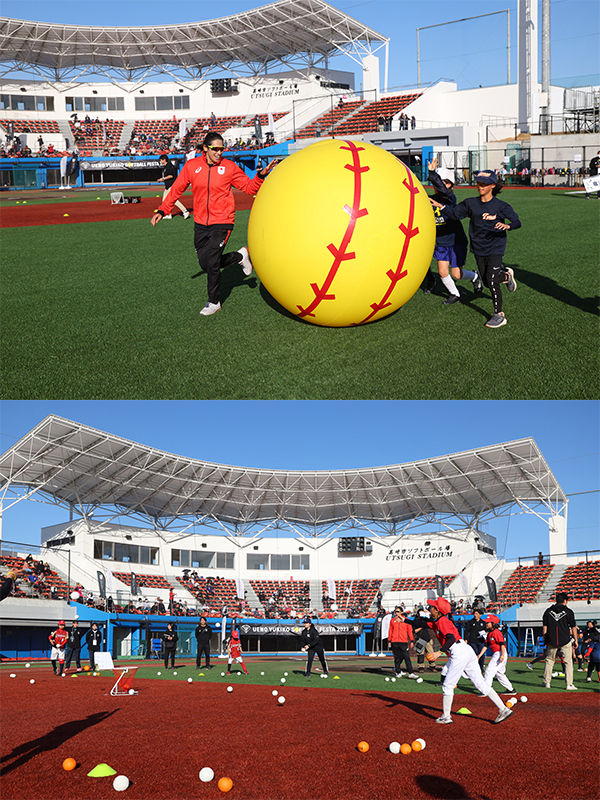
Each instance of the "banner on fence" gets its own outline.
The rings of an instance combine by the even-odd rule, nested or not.
[[[242,623],[238,628],[241,634],[255,636],[299,636],[304,629],[303,625],[293,621],[287,622],[281,621],[273,624],[267,624],[258,622],[254,623]],[[361,635],[363,626],[364,625],[322,620],[314,623],[320,635]]]

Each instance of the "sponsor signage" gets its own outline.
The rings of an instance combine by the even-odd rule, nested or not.
[[[238,626],[238,629],[242,635],[259,636],[300,636],[304,628],[303,623],[281,621],[271,624],[258,622],[254,623],[244,623]],[[363,626],[362,624],[343,623],[334,621],[322,621],[316,621],[314,624],[320,635],[334,635],[338,634],[353,635],[361,635]]]
[[[157,157],[153,159],[140,159],[135,161],[101,160],[103,159],[91,160],[81,160],[79,166],[81,170],[129,170],[153,168],[157,169],[161,168]]]

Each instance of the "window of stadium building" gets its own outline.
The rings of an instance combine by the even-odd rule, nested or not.
[[[247,554],[247,569],[252,570],[278,570],[289,571],[308,570],[310,567],[310,555],[275,555]]]
[[[190,99],[187,95],[179,96],[135,97],[135,111],[165,111],[186,109],[190,109]]]
[[[94,558],[100,560],[109,560],[127,563],[135,563],[153,565],[159,565],[159,553],[158,548],[146,546],[130,545],[117,542],[109,542],[98,540],[94,540]]]
[[[186,568],[190,567],[195,569],[199,568],[204,569],[209,568],[230,569],[234,568],[234,553],[221,553],[183,550],[177,549],[171,549],[171,565],[175,567],[182,567]]]
[[[11,95],[3,95],[0,95],[0,110],[29,111],[54,111],[54,98],[45,96]]]

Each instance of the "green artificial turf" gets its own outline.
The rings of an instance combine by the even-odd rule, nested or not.
[[[206,300],[206,275],[198,273],[190,225],[178,218],[153,230],[148,220],[140,220],[4,229],[2,233],[2,397],[6,399],[446,399],[591,399],[599,397],[598,260],[598,202],[558,191],[506,190],[501,195],[519,213],[524,227],[509,233],[505,263],[515,268],[518,292],[504,295],[508,325],[494,331],[483,327],[493,310],[489,290],[477,298],[463,281],[464,303],[444,307],[441,283],[433,296],[418,292],[401,310],[374,324],[352,328],[321,328],[292,317],[263,290],[255,273],[247,279],[237,267],[222,272],[222,310],[211,318],[198,316]],[[241,211],[227,249],[236,250],[245,243],[248,212]],[[458,190],[459,199],[474,194],[473,190]],[[470,254],[466,267],[475,265]]]

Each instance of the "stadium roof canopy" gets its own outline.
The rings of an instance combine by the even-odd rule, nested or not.
[[[302,535],[330,535],[335,530],[357,527],[372,535],[400,533],[416,520],[440,522],[448,528],[475,528],[480,521],[507,514],[507,509],[532,512],[543,518],[562,512],[567,499],[533,439],[529,438],[403,464],[360,469],[327,471],[270,470],[217,464],[170,454],[51,414],[0,457],[0,509],[24,499],[38,499],[68,508],[74,515],[108,521],[123,516],[139,520],[154,530],[195,533],[193,525],[215,525],[234,535],[252,534],[285,527]]]
[[[0,66],[6,73],[15,70],[32,71],[58,81],[94,74],[127,81],[141,80],[160,73],[201,81],[216,72],[225,70],[241,76],[260,76],[275,65],[278,71],[310,67],[325,63],[330,56],[346,54],[358,61],[388,43],[389,39],[321,0],[279,0],[268,5],[220,19],[182,24],[145,27],[87,27],[0,18]]]

